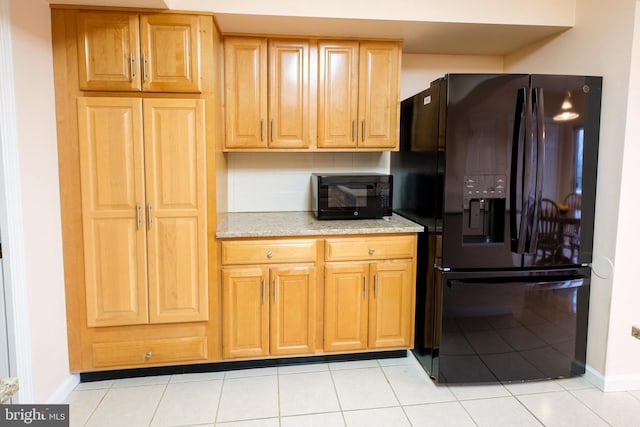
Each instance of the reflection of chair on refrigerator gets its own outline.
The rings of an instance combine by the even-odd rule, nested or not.
[[[559,218],[559,209],[556,203],[548,199],[542,199],[540,206],[540,215],[538,223],[538,229],[537,244],[534,262],[536,264],[548,264],[552,263],[556,260],[556,256],[561,240],[561,234]]]
[[[568,210],[572,211],[573,210],[581,210],[581,194],[575,193],[571,193],[566,196],[564,200],[564,204],[568,206]]]
[[[571,260],[576,256],[580,246],[580,220],[576,221],[569,221],[563,222],[562,233],[562,238],[563,248],[569,248]],[[578,218],[581,211],[581,194],[571,193],[565,197],[564,202],[568,209],[567,215],[571,215]]]

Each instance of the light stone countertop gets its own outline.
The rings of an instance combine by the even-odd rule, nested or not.
[[[424,231],[424,227],[397,214],[380,219],[339,220],[318,220],[311,211],[300,211],[296,212],[273,212],[227,213],[219,214],[216,238],[269,237],[316,236],[351,234],[404,233],[414,233]]]

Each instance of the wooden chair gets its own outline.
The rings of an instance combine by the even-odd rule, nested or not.
[[[563,247],[568,248],[570,252],[570,256],[572,259],[576,256],[580,246],[580,222],[575,223],[564,223],[562,231]],[[581,198],[581,194],[571,193],[564,198],[564,204],[567,205],[569,212],[576,211],[580,211],[582,202]]]
[[[557,255],[562,246],[561,234],[559,218],[559,209],[556,203],[549,199],[542,199],[540,205],[540,214],[538,224],[538,233],[536,251],[534,258],[534,264],[550,264],[556,261]]]
[[[575,193],[571,193],[566,196],[564,200],[564,204],[567,205],[567,206],[570,211],[573,210],[581,210],[581,194]]]

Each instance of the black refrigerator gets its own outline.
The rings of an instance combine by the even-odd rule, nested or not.
[[[431,83],[429,88],[401,102],[400,151],[391,153],[391,172],[394,177],[394,212],[426,226],[419,238],[418,255],[416,325],[414,353],[430,375],[440,383],[482,383],[515,382],[575,376],[585,373],[585,364],[593,234],[602,77],[580,76],[509,74],[449,74]]]

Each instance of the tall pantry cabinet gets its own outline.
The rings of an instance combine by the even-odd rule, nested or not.
[[[211,15],[127,9],[85,10],[62,6],[52,6],[52,24],[64,254],[70,366],[75,371],[139,367],[220,359],[215,235],[216,215],[215,182],[216,150],[222,137],[221,86],[222,76],[221,41]]]

